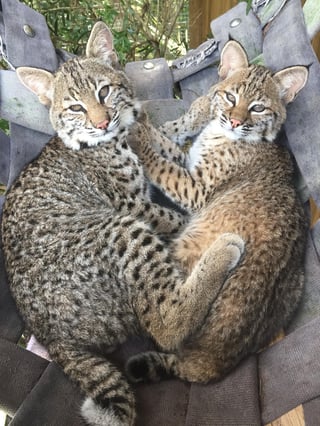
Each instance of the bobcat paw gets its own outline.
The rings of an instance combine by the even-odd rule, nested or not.
[[[140,355],[135,355],[137,356],[132,356],[127,362],[125,368],[126,374],[128,378],[131,383],[137,383],[148,380],[149,374],[149,366],[147,361],[148,360],[144,357]]]
[[[230,271],[235,268],[238,264],[245,250],[245,243],[243,239],[239,235],[231,233],[225,233],[218,237],[214,244],[215,248],[219,250],[218,257],[224,257],[228,262],[228,270]]]
[[[149,146],[149,142],[148,134],[145,127],[140,123],[136,122],[138,123],[134,123],[127,137],[127,142],[130,147],[136,155],[140,156],[144,148]]]
[[[131,383],[148,382],[157,382],[163,379],[168,378],[169,374],[165,367],[164,361],[161,355],[157,352],[152,351],[148,351],[140,354],[135,355],[129,358],[126,364],[125,370],[128,378]],[[163,355],[164,359],[166,359],[166,355]]]
[[[175,122],[168,122],[163,125],[159,127],[159,131],[165,136],[173,142],[181,146],[184,146],[186,142],[186,136],[179,133],[177,129],[177,123]]]

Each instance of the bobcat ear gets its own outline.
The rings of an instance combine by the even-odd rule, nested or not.
[[[284,69],[274,74],[273,77],[280,88],[280,96],[283,101],[287,104],[293,101],[296,96],[299,92],[305,85],[307,81],[309,72],[307,66],[293,66]]]
[[[246,53],[242,47],[238,42],[232,40],[227,42],[222,50],[221,54],[221,58],[219,68],[219,75],[221,79],[225,79],[235,72],[237,69],[242,68],[248,67],[249,63]]]
[[[47,106],[51,105],[53,94],[52,84],[54,77],[50,72],[41,69],[26,67],[19,67],[16,71],[19,78],[24,85],[30,90],[37,95],[41,103]]]
[[[113,36],[109,28],[102,21],[98,21],[93,27],[86,47],[86,57],[96,57],[102,59],[110,65],[114,67],[118,67],[118,58],[113,45]]]

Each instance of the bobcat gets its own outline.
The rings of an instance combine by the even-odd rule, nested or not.
[[[134,135],[130,143],[141,159],[147,176],[156,185],[191,214],[190,224],[172,241],[172,250],[177,261],[190,271],[219,234],[229,232],[239,234],[246,243],[246,254],[242,263],[230,276],[213,303],[203,326],[185,339],[177,351],[161,352],[149,352],[132,357],[127,364],[127,371],[132,381],[154,380],[173,375],[189,381],[203,382],[220,379],[245,356],[260,349],[283,327],[287,325],[301,298],[304,280],[303,266],[307,221],[293,185],[293,166],[288,152],[274,142],[286,116],[285,105],[293,99],[307,81],[308,69],[302,66],[290,67],[274,74],[261,65],[249,65],[245,50],[235,41],[229,41],[221,52],[220,81],[210,89],[208,94],[196,100],[185,115],[175,121],[164,124],[160,129],[163,134],[180,143],[188,136],[199,134],[188,152],[184,153],[179,146],[154,131],[150,140],[150,125],[144,120],[134,126]]]
[[[244,249],[243,239],[230,233],[219,235],[189,276],[172,256],[165,239],[185,225],[184,215],[152,203],[149,197],[148,186],[138,159],[126,142],[128,132],[140,115],[140,108],[127,77],[119,70],[110,30],[100,21],[93,28],[87,44],[85,57],[74,58],[62,65],[54,75],[44,70],[22,67],[17,70],[19,78],[48,107],[52,124],[57,133],[48,143],[38,157],[24,169],[7,193],[2,222],[2,238],[10,287],[20,312],[28,328],[47,349],[52,359],[61,365],[66,374],[79,385],[86,396],[80,412],[90,425],[133,425],[135,417],[134,394],[125,376],[105,354],[134,334],[149,335],[164,350],[173,350],[204,321],[210,306],[231,271],[239,261]]]

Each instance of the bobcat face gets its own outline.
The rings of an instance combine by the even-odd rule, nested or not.
[[[67,146],[74,149],[78,149],[82,146],[93,146],[109,141],[131,125],[135,120],[138,114],[139,108],[138,102],[134,100],[132,90],[126,77],[120,71],[115,72],[110,66],[102,64],[99,60],[91,58],[89,59],[74,59],[64,64],[55,77],[56,82],[50,112],[51,121],[58,134]]]
[[[101,22],[96,24],[91,34],[86,49],[86,56],[72,59],[61,66],[55,74],[39,69],[27,67],[21,67],[17,69],[17,73],[22,83],[38,96],[41,103],[49,107],[50,119],[53,127],[66,146],[72,149],[78,150],[82,147],[89,147],[108,142],[122,133],[135,121],[140,109],[139,103],[135,100],[132,88],[125,74],[118,70],[117,56],[113,48],[113,38],[108,28]]]
[[[251,65],[250,67],[236,72],[230,77],[215,86],[215,91],[212,98],[213,105],[215,129],[223,133],[228,139],[235,140],[245,140],[249,142],[255,142],[263,140],[270,141],[274,139],[286,117],[285,107],[280,98],[280,91],[273,79],[270,71],[261,66]]]

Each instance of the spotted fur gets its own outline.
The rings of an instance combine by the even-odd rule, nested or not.
[[[101,21],[93,29],[87,47],[87,57],[73,59],[66,63],[53,75],[43,70],[20,67],[18,74],[23,83],[39,96],[40,101],[49,106],[52,124],[57,133],[33,162],[24,169],[7,194],[3,212],[2,228],[3,246],[11,291],[27,327],[48,350],[52,359],[60,364],[66,374],[79,385],[86,397],[80,412],[90,425],[133,425],[135,417],[135,402],[133,393],[123,373],[104,355],[132,334],[146,334],[165,350],[172,350],[201,323],[230,270],[235,267],[243,251],[243,240],[232,233],[218,237],[189,276],[172,257],[170,250],[163,239],[164,235],[174,235],[183,226],[185,218],[180,214],[150,202],[146,181],[138,159],[127,144],[127,133],[139,115],[140,108],[127,77],[117,69],[110,31]]]
[[[172,243],[175,258],[187,269],[191,270],[204,252],[221,233],[230,232],[239,234],[246,241],[246,254],[244,260],[229,278],[214,302],[203,326],[185,340],[177,352],[140,354],[130,360],[127,366],[128,373],[134,381],[146,379],[156,380],[163,376],[174,375],[187,380],[204,382],[222,377],[245,356],[258,350],[269,342],[281,328],[287,326],[301,298],[304,280],[303,269],[307,222],[293,183],[293,166],[288,152],[274,142],[286,115],[285,106],[305,84],[308,73],[306,67],[292,67],[273,74],[263,66],[248,64],[246,54],[238,43],[230,41],[222,51],[220,70],[221,81],[211,88],[209,94],[197,100],[183,117],[162,127],[175,140],[200,133],[187,154],[180,151],[178,146],[161,136],[149,138],[148,122],[137,124],[136,130],[140,135],[132,145],[143,162],[146,174],[153,182],[191,215],[190,223]]]

